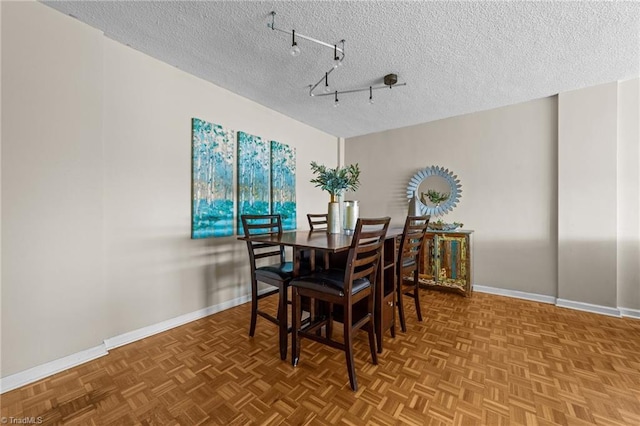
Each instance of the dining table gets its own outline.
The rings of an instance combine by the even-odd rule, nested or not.
[[[387,330],[391,330],[391,336],[395,338],[396,308],[396,270],[397,248],[396,240],[398,236],[402,235],[403,227],[391,226],[387,231],[382,250],[374,287],[374,326],[377,346],[377,350],[380,354],[383,349],[383,335]],[[329,233],[325,230],[308,231],[302,230],[295,230],[272,234],[254,235],[250,237],[251,241],[274,245],[289,247],[293,248],[293,273],[294,277],[300,276],[302,253],[308,250],[329,253],[329,260],[339,257],[334,255],[348,252],[352,241],[352,235],[341,233]],[[250,239],[244,236],[237,238],[245,241]],[[328,264],[329,267],[340,266]]]

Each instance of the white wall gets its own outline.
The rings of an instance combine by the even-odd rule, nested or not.
[[[1,245],[2,237],[2,190],[2,124],[2,120],[0,119],[0,310],[2,306],[2,276],[3,278],[2,269],[2,243]],[[2,94],[2,56],[0,53],[0,98],[1,100]],[[1,312],[0,315],[0,344],[2,339]],[[1,53],[2,39],[2,31],[0,27],[0,51]],[[2,21],[2,7],[0,7],[0,26]],[[2,102],[0,101],[0,118],[2,117]],[[2,364],[2,352],[0,349],[0,367]]]
[[[107,331],[106,310],[103,301],[106,295],[102,257],[103,238],[102,155],[102,122],[101,117],[103,88],[102,37],[98,32],[78,23],[63,26],[60,21],[72,21],[41,4],[2,2],[2,238],[2,376],[94,346]]]
[[[406,188],[410,179],[418,170],[434,165],[447,167],[461,179],[462,191],[460,204],[442,219],[448,222],[458,221],[465,224],[464,228],[474,230],[475,284],[553,296],[556,292],[556,183],[557,111],[556,98],[552,97],[511,106],[369,135],[346,139],[346,163],[359,162],[362,170],[362,186],[355,194],[349,196],[361,201],[361,215],[390,215],[395,223],[402,223],[407,213]]]
[[[107,277],[109,285],[109,335],[115,335],[165,319],[248,294],[249,273],[246,246],[234,237],[200,240],[190,240],[191,117],[196,117],[294,146],[297,154],[298,226],[307,229],[306,212],[325,211],[328,199],[308,181],[312,178],[309,163],[313,160],[334,165],[337,160],[337,142],[335,138],[210,84],[113,41],[104,39],[105,70],[104,123],[105,187],[105,230]]]
[[[325,211],[327,197],[309,183],[311,159],[333,166],[337,164],[337,139],[105,38],[102,33],[37,2],[1,2],[2,14],[2,306],[2,377],[96,346],[105,339],[248,294],[248,270],[245,246],[234,238],[190,240],[191,118],[196,117],[294,146],[297,151],[298,224],[305,229],[307,211]]]
[[[631,309],[640,310],[640,78],[621,82],[618,87],[618,152],[617,156],[618,168],[618,205],[617,230],[618,306]]]
[[[558,110],[559,157],[558,200],[558,298],[611,307],[617,307],[616,275],[617,271],[616,241],[617,237],[617,151],[617,82],[560,94]]]
[[[463,191],[460,204],[443,220],[463,222],[466,228],[475,230],[475,284],[511,291],[518,291],[557,298],[560,305],[606,313],[639,316],[640,296],[640,79],[601,85],[529,102],[429,123],[348,139],[346,143],[346,163],[360,162],[364,182],[358,192],[348,197],[361,200],[361,215],[390,215],[396,223],[402,222],[407,213],[406,187],[413,173],[432,164],[447,167],[460,177]]]

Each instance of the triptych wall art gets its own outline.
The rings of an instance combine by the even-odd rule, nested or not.
[[[192,124],[192,239],[230,236],[243,233],[240,218],[241,214],[281,214],[284,230],[296,230],[296,153],[294,148],[276,141],[266,141],[259,137],[240,131],[236,133],[219,125],[193,117]]]

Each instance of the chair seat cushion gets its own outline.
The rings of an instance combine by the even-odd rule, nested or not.
[[[344,283],[345,271],[338,269],[329,269],[329,270],[317,272],[310,275],[297,278],[291,281],[290,285],[334,295],[341,297],[345,295],[344,290]],[[370,281],[366,278],[359,278],[354,281],[352,287],[352,294],[355,294],[371,286]]]
[[[293,276],[294,262],[285,262],[281,263],[268,265],[257,268],[255,272],[257,280],[259,281],[263,278],[274,280],[289,281]],[[301,264],[299,275],[306,275],[310,273],[308,265]]]
[[[261,278],[265,278],[273,280],[279,280],[283,281],[292,279],[293,274],[293,262],[283,262],[285,263],[274,264],[258,267],[255,272],[257,280],[260,281]]]

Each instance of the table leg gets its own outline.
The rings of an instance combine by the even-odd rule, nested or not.
[[[380,258],[378,264],[378,269],[376,276],[375,288],[373,293],[374,301],[374,327],[378,353],[381,353],[383,348],[383,311],[384,307],[382,305],[384,302],[384,243],[380,254]]]
[[[287,348],[288,342],[288,286],[283,284],[279,290],[279,321],[279,339],[280,355],[282,360],[286,359]]]
[[[395,320],[396,288],[397,284],[395,275],[396,261],[395,235],[386,238],[381,251],[381,255],[379,263],[374,292],[374,301],[375,305],[374,316],[374,322],[378,354],[383,351],[383,336],[385,331],[389,329],[392,337],[395,337]]]

